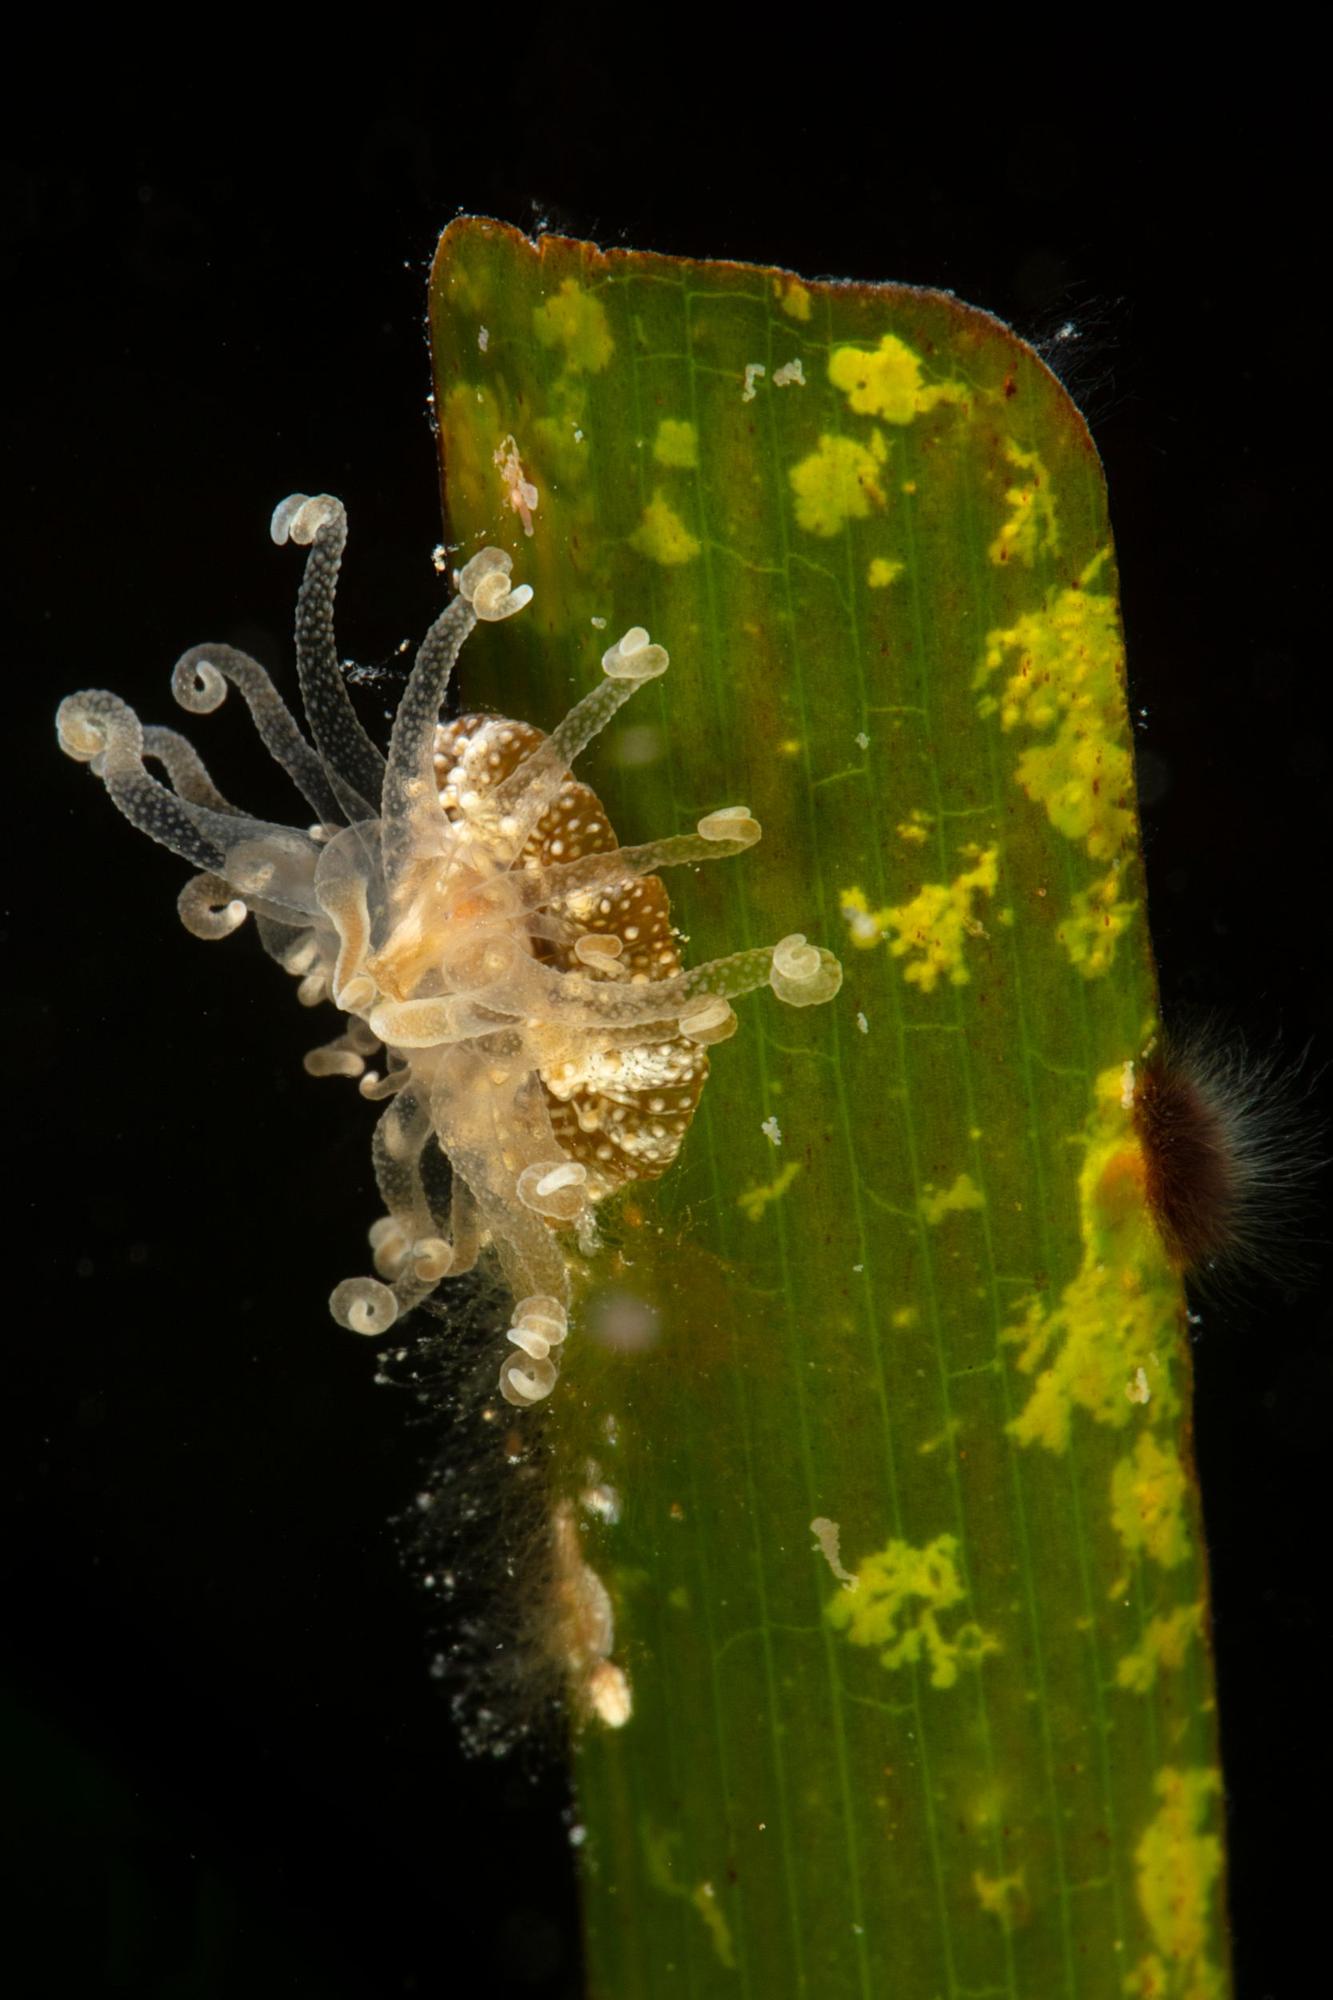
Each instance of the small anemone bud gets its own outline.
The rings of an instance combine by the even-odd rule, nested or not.
[[[583,1164],[561,1159],[535,1163],[519,1174],[516,1185],[520,1200],[536,1213],[560,1221],[574,1221],[583,1207],[587,1168]]]
[[[335,1321],[354,1333],[374,1337],[386,1332],[396,1321],[398,1310],[394,1294],[387,1286],[368,1276],[343,1280],[330,1295],[330,1310]]]
[[[328,996],[328,976],[321,968],[310,972],[300,980],[296,996],[299,1004],[304,1007],[313,1007],[322,1003]]]
[[[824,949],[808,944],[803,934],[793,934],[781,940],[774,948],[769,983],[777,998],[789,1005],[804,1006],[819,1004],[832,998],[841,987],[843,970],[835,956]]]
[[[746,806],[735,806],[716,810],[698,821],[697,830],[700,837],[709,841],[740,842],[747,846],[752,845],[761,837],[761,828]]]
[[[313,543],[320,529],[343,512],[342,503],[333,496],[325,494],[312,497],[297,492],[277,504],[270,519],[270,535],[274,543],[280,546],[290,541],[300,546],[308,546]]]
[[[637,683],[659,676],[667,670],[670,661],[666,649],[650,642],[646,628],[636,626],[631,628],[601,656],[603,671],[608,677]]]
[[[700,1045],[712,1045],[728,1039],[736,1032],[738,1024],[736,1015],[724,997],[717,995],[705,995],[679,1015],[679,1031],[687,1039]]]
[[[191,935],[206,940],[216,940],[231,934],[245,921],[248,911],[244,901],[232,895],[230,887],[222,878],[211,874],[201,874],[188,881],[178,895],[177,908],[182,924]]]

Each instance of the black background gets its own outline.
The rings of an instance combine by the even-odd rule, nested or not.
[[[301,1078],[312,1026],[250,942],[204,948],[179,930],[171,907],[181,867],[127,830],[55,747],[50,717],[62,692],[105,684],[169,721],[169,665],[195,639],[226,636],[285,668],[297,563],[267,544],[267,512],[291,488],[343,494],[354,523],[340,606],[344,648],[383,661],[434,616],[439,518],[424,323],[425,273],[438,230],[461,208],[639,247],[949,287],[1047,346],[1089,418],[1107,469],[1122,581],[1154,930],[1166,1006],[1219,1006],[1255,1046],[1329,1058],[1326,325],[1303,208],[1316,157],[1298,77],[1248,72],[1196,93],[1190,79],[1091,92],[1081,63],[1052,91],[1003,43],[965,100],[951,57],[851,50],[812,80],[795,45],[770,80],[752,49],[638,66],[542,33],[453,51],[422,36],[375,60],[349,55],[329,96],[310,52],[198,53],[147,85],[134,50],[81,51],[76,105],[63,53],[40,65],[0,138],[0,320],[5,348],[8,795],[9,1219],[3,1604],[6,1865],[15,1892],[0,1956],[30,1994],[371,1996],[579,1991],[567,1803],[559,1778],[461,1760],[430,1674],[432,1610],[397,1563],[391,1517],[412,1500],[431,1442],[321,1306],[367,1220],[369,1116],[344,1086]],[[1327,1266],[1296,1299],[1271,1286],[1206,1307],[1197,1334],[1197,1440],[1211,1552],[1238,1963],[1245,1995],[1301,1995],[1319,1907],[1304,1799],[1323,1740],[1328,1635],[1323,1480],[1331,1440]],[[209,759],[224,786],[281,818],[284,799],[233,715],[209,723]]]

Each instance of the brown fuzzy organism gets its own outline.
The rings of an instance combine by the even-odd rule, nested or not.
[[[1255,1056],[1210,1021],[1189,1032],[1162,1036],[1135,1067],[1131,1113],[1141,1149],[1144,1197],[1173,1267],[1193,1279],[1230,1277],[1257,1270],[1281,1281],[1300,1277],[1312,1194],[1324,1165],[1319,1129],[1309,1109],[1301,1065],[1285,1066],[1277,1052]]]

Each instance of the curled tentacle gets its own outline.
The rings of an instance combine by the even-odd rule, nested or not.
[[[159,762],[176,794],[190,803],[240,817],[236,808],[215,785],[202,759],[189,740],[175,730],[160,726],[146,726],[143,730],[143,756]]]
[[[669,656],[663,647],[651,643],[644,628],[634,627],[602,655],[604,683],[586,696],[496,791],[495,804],[500,815],[513,819],[520,847],[557,795],[575,758],[642,685],[668,671]]]
[[[236,687],[245,701],[266,750],[288,774],[320,820],[336,824],[343,816],[342,805],[319,756],[307,741],[263,667],[250,656],[230,646],[217,644],[191,647],[173,669],[172,686],[176,700],[193,714],[211,713],[223,703],[228,682]]]
[[[458,594],[433,623],[420,647],[394,721],[382,798],[383,864],[386,877],[395,884],[422,853],[438,852],[444,845],[444,825],[433,773],[436,728],[448,682],[463,644],[479,620],[494,623],[522,609],[533,595],[528,585],[513,589],[508,579],[513,560],[499,549],[485,548],[458,575]]]
[[[334,600],[347,534],[346,511],[334,496],[293,494],[275,508],[269,529],[278,546],[290,541],[310,548],[295,614],[298,677],[307,720],[331,785],[349,822],[373,818],[380,799],[385,760],[356,715],[339,664],[334,631]]]

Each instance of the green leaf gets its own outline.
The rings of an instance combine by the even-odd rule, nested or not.
[[[445,232],[432,278],[432,326],[450,544],[503,543],[536,600],[522,618],[479,637],[464,665],[464,699],[550,728],[598,679],[601,650],[634,623],[670,649],[671,664],[580,763],[626,842],[689,831],[704,812],[743,801],[765,829],[750,854],[669,881],[690,964],[799,931],[839,953],[846,979],[834,1003],[795,1012],[764,992],[741,1002],[677,1165],[605,1216],[606,1246],[586,1273],[548,1424],[554,1505],[596,1487],[578,1546],[610,1591],[634,1712],[619,1729],[589,1722],[576,1747],[591,1991],[610,2000],[642,1995],[1148,1996],[1200,2000],[1226,1992],[1217,1766],[1202,1550],[1186,1429],[1190,1383],[1183,1296],[1146,1217],[1131,1070],[1156,1026],[1114,570],[1101,466],[1079,413],[1030,349],[995,320],[939,292],[801,281],[777,271],[614,252],[466,218]]]

